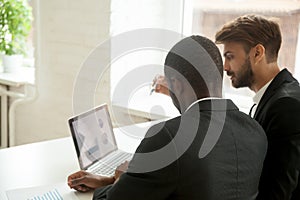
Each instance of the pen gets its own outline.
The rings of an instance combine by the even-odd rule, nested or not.
[[[153,91],[154,92],[157,85],[156,81],[155,84],[151,87],[150,94],[148,95],[152,95]]]

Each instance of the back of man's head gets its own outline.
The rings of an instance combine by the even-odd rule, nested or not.
[[[195,94],[198,99],[206,97],[213,96],[221,97],[222,93],[222,87],[223,69],[222,58],[220,54],[219,50],[215,44],[209,39],[202,36],[190,36],[179,41],[170,51],[167,56],[165,60],[165,75],[167,80],[173,77],[180,77],[189,83]]]

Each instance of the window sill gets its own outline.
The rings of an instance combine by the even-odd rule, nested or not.
[[[156,93],[155,92],[151,95],[149,95],[149,90],[144,89],[137,92],[128,100],[126,102],[125,100],[121,101],[116,101],[112,100],[112,105],[119,108],[123,108],[124,110],[130,114],[144,118],[150,120],[159,120],[165,118],[175,117],[179,115],[178,111],[173,104],[171,98],[165,95]]]
[[[0,73],[0,84],[14,87],[18,87],[22,85],[28,84],[33,85],[35,84],[35,68],[31,67],[21,67],[18,72],[12,73]]]

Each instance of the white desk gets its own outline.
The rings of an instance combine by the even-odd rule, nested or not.
[[[74,172],[78,171],[79,169],[74,145],[71,137],[36,143],[18,146],[0,150],[0,200],[5,200],[7,199],[5,191],[13,189],[49,185],[64,182],[66,182],[67,176]],[[148,123],[137,124],[116,129],[115,130],[116,140],[119,148],[128,152],[134,152],[150,126],[156,122],[146,122]],[[75,192],[79,199],[91,199],[93,193],[81,193]]]

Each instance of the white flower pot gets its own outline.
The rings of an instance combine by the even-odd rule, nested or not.
[[[3,72],[6,73],[14,73],[18,72],[18,71],[22,65],[22,61],[23,57],[22,55],[3,55],[2,58],[3,68]]]

